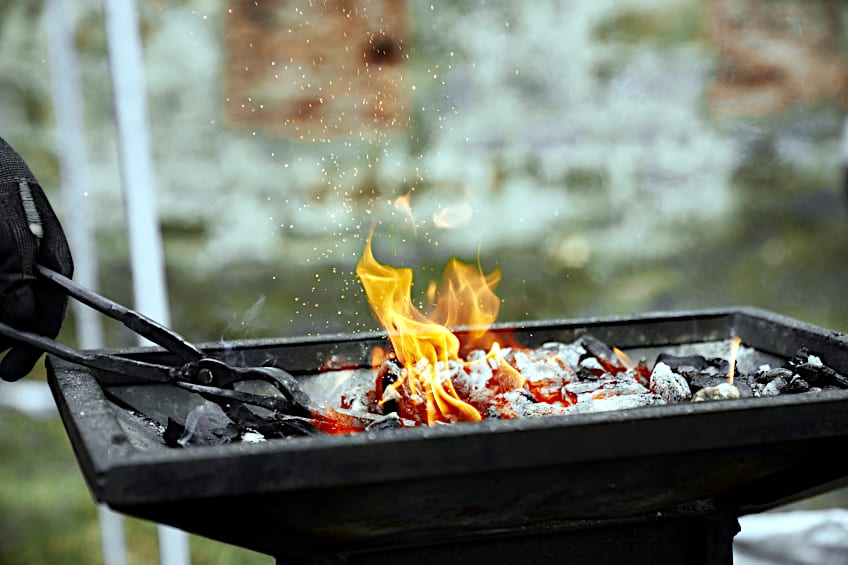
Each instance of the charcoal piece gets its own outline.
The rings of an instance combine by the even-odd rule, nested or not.
[[[672,369],[672,371],[680,373],[682,368],[691,373],[696,373],[704,370],[707,366],[707,359],[700,355],[679,356],[667,353],[660,353],[657,358],[654,364],[663,363]]]
[[[784,368],[791,368],[808,362],[811,353],[808,348],[802,347],[796,350],[795,354],[784,363]]]
[[[163,439],[166,445],[173,448],[182,447],[178,442],[178,441],[183,435],[185,431],[184,427],[172,418],[168,418],[166,427],[163,434]]]
[[[848,378],[823,363],[820,357],[812,354],[807,348],[803,347],[798,349],[794,355],[784,363],[783,367],[799,375],[812,386],[835,386],[841,388],[848,388]]]
[[[596,357],[586,357],[580,361],[580,366],[575,374],[582,380],[595,380],[598,378],[607,374],[607,372],[600,362]]]
[[[590,334],[583,334],[575,343],[583,346],[584,349],[593,357],[604,359],[616,359],[615,353],[613,351],[608,345]]]
[[[776,368],[763,371],[758,371],[756,375],[756,382],[764,385],[779,377],[788,381],[792,378],[793,374],[791,370],[784,368]]]
[[[585,367],[579,367],[575,373],[578,379],[582,381],[591,380],[597,380],[599,376],[591,370]]]
[[[810,388],[810,384],[803,378],[798,375],[793,375],[789,381],[786,387],[783,392],[790,394],[796,394],[809,392]]]
[[[401,375],[402,369],[398,363],[391,359],[387,359],[381,366],[377,376],[380,384],[380,389],[381,391],[387,388],[396,382]]]
[[[825,386],[835,386],[841,388],[848,388],[848,379],[833,369],[816,361],[809,361],[801,364],[794,367],[794,371],[812,385]],[[810,356],[811,360],[818,359],[814,356]]]
[[[781,394],[788,385],[789,383],[789,379],[787,379],[783,376],[779,376],[766,384],[761,393],[762,396],[775,396]]]
[[[209,402],[196,408],[187,417],[184,426],[169,418],[163,439],[169,447],[183,447],[201,445],[219,445],[231,442],[240,435],[238,428],[226,415],[220,407]]]
[[[377,431],[389,429],[395,429],[403,427],[400,419],[396,412],[386,415],[379,419],[367,425],[364,431]]]
[[[703,374],[699,374],[689,380],[690,387],[693,393],[704,388],[717,386],[728,381],[727,377],[723,376],[715,376]]]
[[[669,366],[663,363],[657,363],[651,373],[650,384],[650,390],[663,398],[669,403],[679,402],[691,398],[691,391],[687,382],[681,375],[673,372]]]
[[[729,360],[721,357],[715,357],[707,360],[707,367],[711,367],[716,369],[720,374],[726,375],[729,373],[730,365]]]

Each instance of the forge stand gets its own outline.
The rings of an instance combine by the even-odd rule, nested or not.
[[[242,442],[177,449],[166,446],[161,435],[168,418],[186,418],[203,398],[168,383],[138,381],[130,375],[95,370],[48,355],[48,380],[81,469],[97,501],[122,513],[272,556],[281,564],[321,563],[510,564],[536,563],[603,564],[730,564],[738,516],[768,510],[794,500],[848,484],[845,466],[834,463],[833,454],[848,451],[848,389],[797,394],[688,403],[539,418],[489,420],[452,426],[426,426],[347,435],[323,434],[248,444]],[[657,313],[630,318],[524,322],[492,329],[531,348],[553,341],[568,343],[587,333],[607,343],[614,343],[634,358],[654,359],[667,350],[693,352],[736,336],[746,345],[748,366],[780,366],[803,346],[840,374],[848,376],[848,335],[750,308],[713,311]],[[315,369],[333,355],[369,366],[373,346],[387,347],[385,334],[372,333],[209,344],[200,348],[213,358],[238,360],[241,367],[260,367],[270,359],[314,390],[335,387],[334,375]],[[158,348],[113,351],[114,355],[174,366],[180,361]]]
[[[418,565],[445,565],[453,563],[491,565],[526,563],[566,563],[570,565],[652,565],[733,565],[732,546],[733,538],[740,530],[736,513],[719,508],[713,501],[701,501],[676,508],[672,511],[619,520],[589,521],[573,521],[545,527],[505,529],[457,537],[448,532],[445,540],[434,534],[430,544],[361,547],[330,555],[294,556],[277,556],[277,565],[290,565],[297,563],[320,564],[395,565],[399,563],[414,563]]]

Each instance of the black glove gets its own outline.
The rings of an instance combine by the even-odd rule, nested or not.
[[[17,152],[0,136],[0,321],[10,326],[52,338],[57,336],[64,320],[67,307],[67,296],[62,290],[35,274],[35,264],[39,263],[69,277],[73,274],[73,263],[69,247],[61,226],[42,189],[27,165]],[[43,352],[0,335],[0,353],[9,350],[0,362],[0,379],[17,380],[27,375]]]

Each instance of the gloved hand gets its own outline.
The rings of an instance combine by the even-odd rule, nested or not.
[[[35,264],[39,263],[69,277],[73,274],[73,263],[69,247],[61,226],[40,185],[22,157],[0,136],[0,321],[10,326],[52,338],[57,336],[64,320],[67,307],[67,296],[62,290],[36,275]],[[0,336],[0,353],[9,349],[0,363],[0,379],[17,380],[27,375],[43,352]]]

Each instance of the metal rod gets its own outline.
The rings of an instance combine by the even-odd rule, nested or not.
[[[142,314],[113,301],[86,288],[77,284],[69,278],[41,265],[36,265],[39,274],[66,290],[68,294],[88,306],[120,322],[127,327],[152,342],[163,347],[188,362],[200,360],[204,355],[198,348],[174,332]]]
[[[288,415],[292,408],[292,403],[281,397],[259,395],[245,392],[211,386],[200,385],[181,381],[172,383],[178,387],[197,393],[216,397],[229,399]]]
[[[85,366],[93,369],[109,371],[132,377],[137,377],[145,381],[172,382],[175,369],[168,366],[131,359],[93,351],[81,351],[43,336],[14,328],[0,321],[0,334],[43,351],[50,353],[65,360]]]

